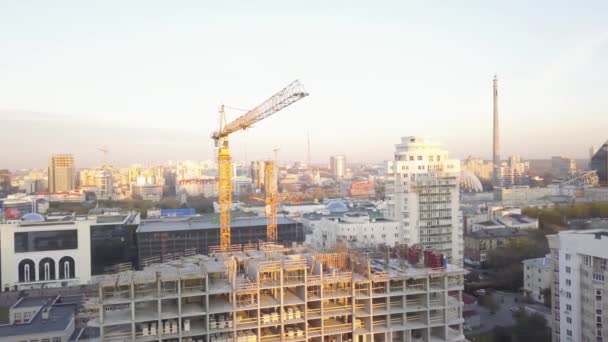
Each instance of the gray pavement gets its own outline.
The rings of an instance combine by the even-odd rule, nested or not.
[[[496,326],[500,326],[507,327],[515,325],[515,321],[513,317],[513,313],[510,309],[515,306],[519,306],[523,305],[523,296],[519,293],[515,293],[501,292],[497,291],[492,293],[493,298],[499,307],[494,314],[484,307],[478,305],[474,308],[480,315],[481,327],[467,332],[467,335],[474,335],[491,330]],[[516,303],[515,299],[519,300]]]

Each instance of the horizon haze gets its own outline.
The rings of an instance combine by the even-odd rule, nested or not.
[[[406,135],[430,136],[441,142],[454,158],[464,158],[469,155],[490,159],[492,135],[492,77],[498,74],[502,159],[514,154],[536,159],[559,155],[587,159],[590,146],[599,147],[608,137],[608,99],[605,82],[608,77],[608,3],[594,0],[574,9],[568,2],[540,1],[532,3],[522,1],[494,4],[475,0],[461,6],[436,2],[434,7],[387,0],[382,7],[366,2],[308,2],[295,5],[271,0],[258,3],[190,1],[166,2],[144,1],[83,3],[76,1],[37,2],[7,1],[0,3],[0,115],[0,143],[5,147],[0,168],[44,167],[52,153],[73,153],[79,167],[96,166],[101,158],[98,147],[107,146],[110,152],[107,160],[117,165],[187,159],[200,160],[216,158],[210,133],[218,128],[220,103],[249,110],[295,79],[300,79],[311,96],[249,130],[231,135],[232,156],[236,163],[271,157],[273,148],[280,148],[279,161],[307,160],[307,137],[310,133],[312,161],[326,163],[330,155],[344,154],[349,162],[378,162],[391,158],[395,146]],[[229,121],[243,112],[228,111]]]

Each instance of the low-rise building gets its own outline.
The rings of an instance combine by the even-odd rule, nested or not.
[[[545,289],[550,289],[553,278],[552,265],[550,255],[541,258],[529,259],[523,261],[523,280],[524,284],[523,289],[524,293],[530,298],[538,302],[544,302],[545,299],[543,294]]]
[[[56,342],[79,341],[76,326],[76,318],[78,305],[83,298],[80,296],[48,296],[46,297],[21,297],[9,310],[9,324],[4,325],[0,325],[0,339],[4,342],[14,342],[33,341]]]
[[[13,220],[0,223],[0,271],[2,291],[85,284],[91,279],[91,251],[90,226],[94,221],[84,217],[71,217],[60,219],[56,221],[45,221],[44,217],[38,214],[28,214],[20,220]]]
[[[474,262],[482,262],[486,260],[489,252],[498,248],[508,247],[511,242],[512,241],[519,238],[524,238],[528,235],[527,231],[514,228],[494,228],[490,229],[480,229],[464,237],[465,243],[465,258]]]
[[[473,223],[471,231],[473,232],[477,231],[481,229],[489,229],[510,228],[527,230],[528,229],[538,229],[539,224],[538,219],[529,217],[523,215],[515,214],[507,214],[503,216],[497,216],[493,219],[485,221]]]
[[[346,242],[349,246],[358,247],[381,245],[394,246],[398,245],[401,240],[401,223],[383,218],[371,216],[367,213],[363,212],[352,212],[348,211],[340,215],[332,215],[316,216],[315,228],[307,242],[318,248],[333,248],[339,242]],[[307,219],[311,220],[313,219],[310,215]]]

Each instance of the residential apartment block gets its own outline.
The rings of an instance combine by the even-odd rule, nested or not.
[[[572,231],[563,231],[558,234],[548,236],[549,246],[551,250],[553,263],[552,306],[552,312],[553,320],[552,324],[553,338],[555,342],[566,341],[599,342],[608,340],[608,282],[608,247],[608,228]]]
[[[401,143],[396,145],[394,160],[388,162],[387,169],[386,191],[387,213],[388,218],[402,223],[401,243],[412,245],[418,243],[444,253],[453,264],[461,264],[463,260],[463,253],[462,226],[459,211],[459,187],[460,161],[455,159],[449,159],[447,151],[442,149],[440,144],[428,138],[410,136],[402,138]]]

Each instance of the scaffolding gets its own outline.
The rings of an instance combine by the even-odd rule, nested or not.
[[[441,270],[433,270],[409,264],[401,259],[389,258],[378,259],[366,254],[349,251],[330,253],[279,248],[270,243],[241,249],[233,253],[218,252],[210,256],[195,255],[166,263],[153,265],[142,271],[129,271],[97,279],[99,315],[96,319],[103,340],[171,341],[238,342],[294,341],[329,342],[416,341],[464,341],[462,311],[463,270],[451,265]]]

